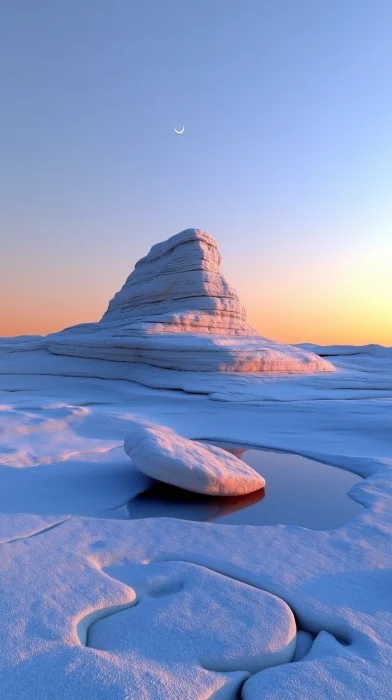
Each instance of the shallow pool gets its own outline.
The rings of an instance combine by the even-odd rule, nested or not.
[[[296,454],[244,448],[225,445],[225,449],[233,452],[266,478],[265,488],[246,496],[238,497],[211,497],[195,494],[155,481],[150,488],[133,499],[126,506],[129,518],[134,519],[153,517],[170,517],[201,521],[213,521],[223,524],[269,525],[276,524],[295,525],[320,530],[333,529],[341,526],[363,510],[362,506],[347,496],[350,487],[363,480],[355,474],[305,458]]]

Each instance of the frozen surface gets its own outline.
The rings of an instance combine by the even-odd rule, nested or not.
[[[266,478],[266,488],[240,497],[223,497],[199,496],[177,488],[166,486],[156,481],[146,490],[132,498],[126,506],[117,510],[116,516],[126,518],[171,517],[236,525],[272,525],[276,524],[297,525],[317,530],[325,530],[338,528],[363,511],[363,506],[349,497],[348,492],[362,480],[353,473],[293,454],[261,450],[241,450],[241,459]],[[236,455],[240,452],[237,446]]]
[[[148,566],[132,565],[121,571],[120,578],[135,590],[135,604],[110,619],[106,617],[89,628],[88,643],[90,647],[121,654],[130,668],[137,666],[141,658],[149,658],[167,667],[175,660],[179,664],[196,665],[223,671],[244,671],[254,673],[266,668],[290,662],[294,655],[296,644],[296,626],[294,616],[288,605],[275,596],[200,566],[183,562],[157,562]],[[206,625],[207,618],[213,620],[217,624]]]
[[[179,700],[238,698],[245,700],[330,700],[335,698],[373,700],[391,697],[392,590],[392,350],[385,348],[314,348],[328,359],[330,352],[337,371],[313,375],[238,375],[141,368],[138,378],[129,374],[128,363],[55,356],[43,349],[25,351],[29,339],[2,343],[0,350],[0,612],[0,693],[2,700],[121,700],[128,698]],[[263,527],[218,525],[165,518],[122,520],[111,516],[150,482],[133,468],[122,447],[130,421],[144,419],[165,425],[188,437],[291,451],[364,476],[349,494],[366,508],[339,530],[319,531],[284,525]],[[146,643],[146,627],[153,618],[152,643]],[[178,624],[170,629],[166,623],[169,608]],[[296,633],[290,611],[294,614],[298,643],[295,652],[290,644]],[[277,622],[270,628],[267,621],[274,612]],[[253,618],[256,607],[259,618],[256,630]],[[181,391],[165,390],[171,384]]]
[[[262,489],[265,485],[265,479],[233,454],[218,447],[183,438],[170,428],[145,421],[131,423],[125,438],[124,449],[137,469],[148,476],[169,484],[197,493],[221,496],[243,495]]]

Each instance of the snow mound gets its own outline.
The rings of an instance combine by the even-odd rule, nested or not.
[[[218,496],[244,495],[265,487],[265,481],[263,477],[234,455],[214,446],[206,445],[181,437],[172,429],[146,422],[135,422],[125,438],[124,449],[138,470],[150,477],[192,492]]]
[[[148,565],[126,565],[121,568],[122,576],[135,592],[135,599],[127,608],[94,622],[88,631],[88,647],[118,654],[128,666],[136,667],[144,658],[153,659],[162,666],[180,671],[188,666],[201,664],[203,668],[221,672],[245,671],[256,673],[266,668],[291,662],[294,654],[296,642],[296,625],[294,616],[288,605],[280,598],[267,592],[194,564],[182,562],[161,562]]]
[[[121,289],[110,302],[106,312],[98,323],[82,324],[51,335],[36,343],[34,347],[43,347],[55,354],[133,363],[173,370],[211,372],[253,372],[272,371],[295,372],[330,371],[335,369],[330,362],[305,349],[284,345],[262,337],[247,323],[245,310],[240,303],[237,293],[228,283],[220,272],[221,257],[215,240],[206,232],[198,229],[187,229],[152,247],[148,255],[139,261]]]

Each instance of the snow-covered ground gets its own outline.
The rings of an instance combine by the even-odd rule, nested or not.
[[[126,363],[52,355],[45,349],[22,351],[28,338],[0,342],[0,554],[0,697],[4,700],[117,700],[134,699],[199,700],[212,697],[249,700],[392,699],[392,349],[305,346],[334,363],[337,371],[308,375],[239,375],[173,371],[140,365],[130,368]],[[130,422],[138,417],[171,427],[184,436],[291,451],[365,476],[349,495],[365,506],[363,512],[339,530],[317,531],[291,526],[231,526],[172,519],[120,520],[110,514],[150,485],[150,479],[134,469],[122,446]]]

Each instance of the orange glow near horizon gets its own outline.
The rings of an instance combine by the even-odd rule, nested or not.
[[[246,309],[249,322],[262,336],[288,343],[392,345],[392,192],[391,2],[310,2],[225,2],[112,2],[36,2],[5,2],[7,20],[3,56],[2,111],[0,242],[0,336],[47,334],[81,323],[98,321],[136,263],[154,245],[189,227],[204,229],[215,238],[222,258],[222,272]],[[179,137],[172,128],[186,127]]]
[[[286,343],[294,343],[309,342],[322,345],[337,344],[359,345],[374,344],[392,346],[392,326],[391,317],[392,301],[385,298],[385,304],[379,303],[373,307],[370,300],[361,299],[359,305],[354,308],[349,297],[341,302],[319,304],[315,307],[311,305],[295,308],[293,303],[276,304],[272,310],[263,309],[258,311],[249,299],[248,322],[262,335]],[[99,320],[107,306],[83,303],[76,305],[62,306],[61,312],[50,303],[45,309],[34,310],[23,308],[14,308],[13,313],[1,318],[0,336],[44,335],[75,324]]]
[[[248,321],[262,335],[285,343],[346,344],[355,345],[376,344],[392,346],[392,244],[365,249],[355,255],[350,250],[348,259],[324,259],[316,266],[307,259],[300,270],[287,259],[278,269],[272,264],[267,266],[262,275],[257,274],[257,259],[246,277],[233,262],[227,271],[227,277],[239,294],[241,301],[247,310]],[[83,322],[98,321],[106,310],[109,300],[123,282],[129,267],[125,260],[123,268],[105,279],[105,284],[97,285],[95,271],[89,278],[84,275],[73,278],[70,286],[68,270],[60,271],[49,279],[33,278],[22,288],[16,279],[13,289],[9,289],[10,280],[2,296],[13,300],[12,304],[3,305],[0,311],[0,337],[32,334],[43,335]],[[48,288],[54,289],[55,293],[47,293]]]

